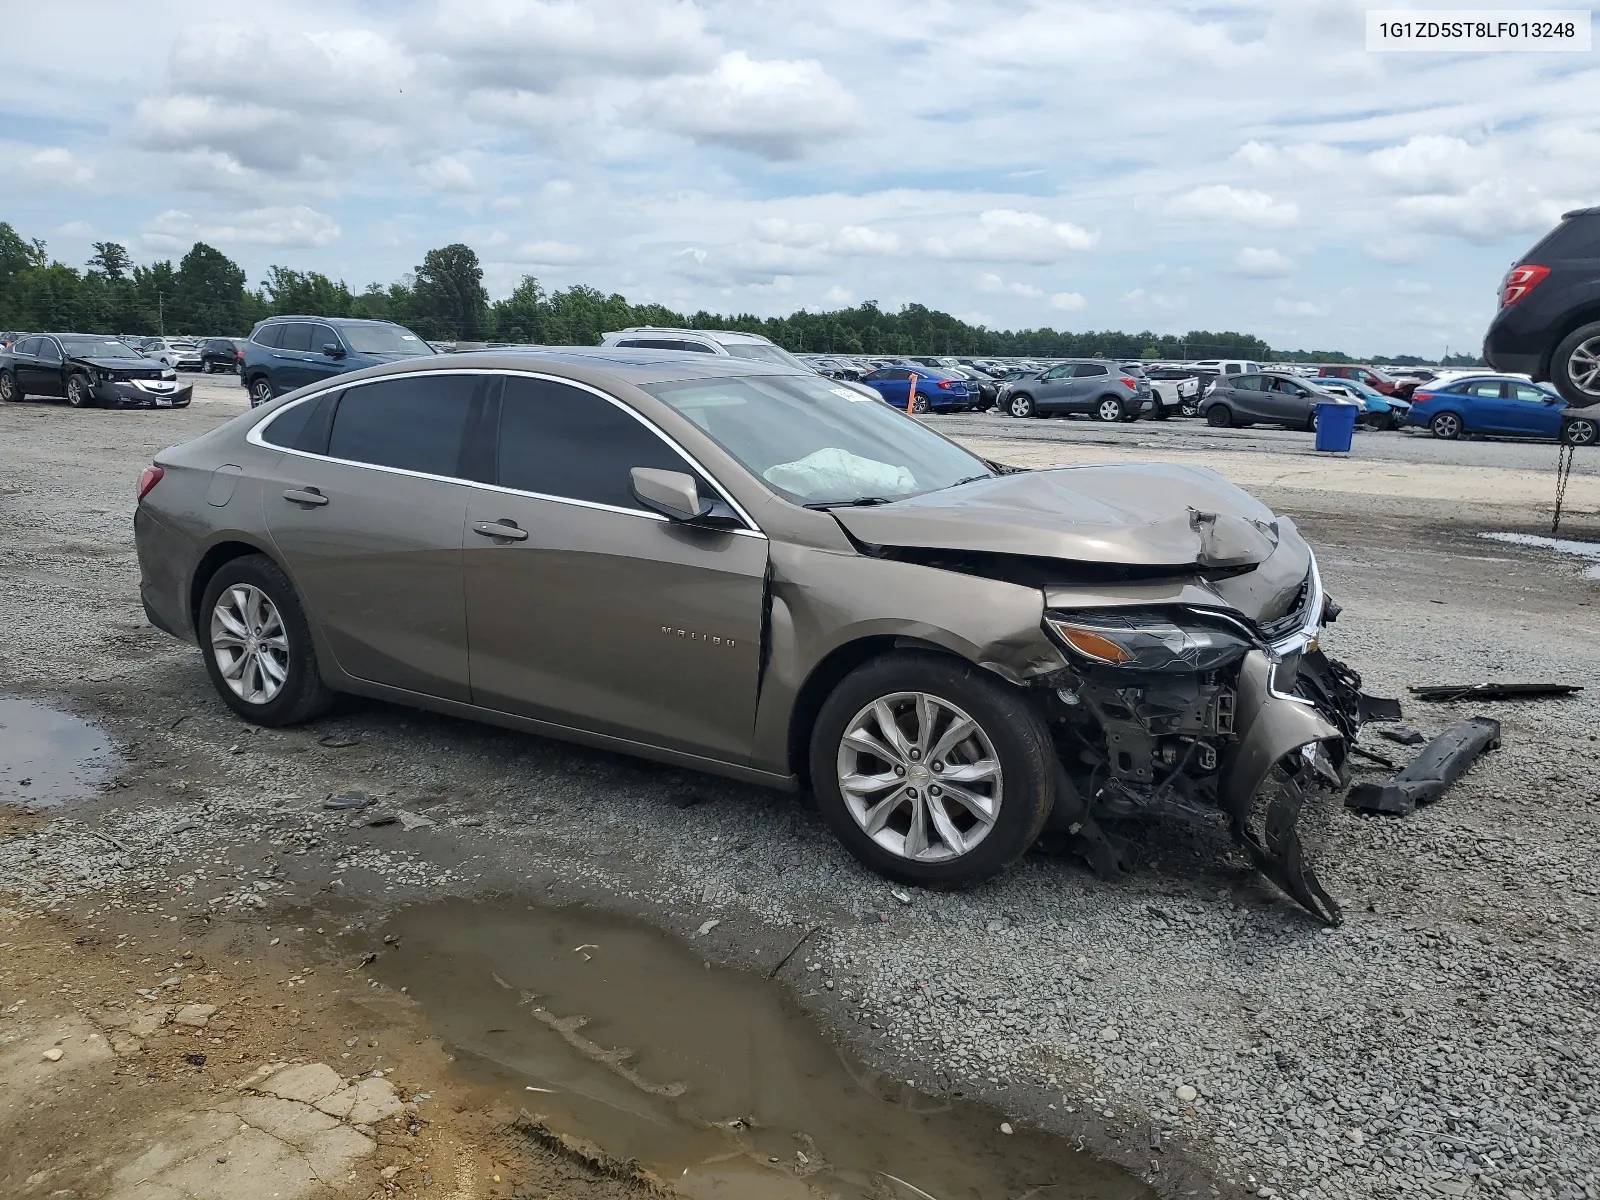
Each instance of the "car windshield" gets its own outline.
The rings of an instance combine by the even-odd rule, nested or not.
[[[79,337],[61,337],[60,341],[65,353],[70,356],[81,357],[137,359],[143,357],[137,350],[121,341],[109,338]]]
[[[648,385],[643,388],[695,424],[747,469],[783,497],[802,505],[824,506],[890,502],[995,474],[983,461],[876,399],[812,375],[692,380]]]
[[[811,369],[787,352],[774,345],[759,343],[722,343],[730,356],[787,367],[807,370]]]
[[[353,351],[359,354],[406,356],[420,356],[434,353],[432,347],[408,329],[394,325],[351,325],[342,327],[341,332]]]

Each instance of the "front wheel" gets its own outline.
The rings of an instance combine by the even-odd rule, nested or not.
[[[16,381],[14,375],[10,372],[0,372],[0,402],[8,403],[22,401],[26,395]]]
[[[1026,394],[1020,394],[1009,397],[1006,409],[1013,418],[1031,418],[1038,414],[1032,397]]]
[[[1552,356],[1550,377],[1558,391],[1573,407],[1586,407],[1600,402],[1600,322],[1592,322],[1575,330],[1560,342]]]
[[[899,652],[868,662],[843,680],[822,707],[812,734],[809,768],[820,811],[851,854],[872,870],[898,881],[933,887],[966,887],[998,873],[1022,855],[1037,838],[1051,810],[1054,749],[1044,719],[1018,692],[969,662],[928,653]]]
[[[1446,440],[1454,440],[1460,437],[1463,430],[1461,418],[1457,414],[1449,412],[1443,412],[1435,416],[1430,423],[1430,429],[1434,437]]]
[[[1570,419],[1563,424],[1561,431],[1561,441],[1571,446],[1589,446],[1595,444],[1600,434],[1595,420],[1588,418]]]
[[[250,555],[229,561],[210,579],[203,596],[196,629],[209,676],[224,702],[241,717],[257,725],[276,727],[300,723],[327,709],[333,695],[321,680],[308,621],[289,580],[273,562],[262,555]]]
[[[74,374],[68,379],[66,391],[66,398],[69,405],[74,408],[85,408],[91,406],[94,401],[93,392],[86,378],[80,374]]]
[[[1100,399],[1096,404],[1095,415],[1100,421],[1108,423],[1120,422],[1127,418],[1126,408],[1120,399],[1108,396]]]
[[[263,375],[251,381],[249,385],[249,400],[252,408],[260,406],[269,402],[275,398],[275,391],[269,379]]]
[[[1367,426],[1374,431],[1390,431],[1396,427],[1396,419],[1393,411],[1368,414],[1366,421]]]

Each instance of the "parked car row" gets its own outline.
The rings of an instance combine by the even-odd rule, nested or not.
[[[0,351],[0,402],[20,402],[30,397],[63,398],[76,409],[98,405],[118,407],[184,407],[190,403],[193,385],[178,383],[175,369],[140,352],[123,340],[105,335],[57,334],[29,334]]]

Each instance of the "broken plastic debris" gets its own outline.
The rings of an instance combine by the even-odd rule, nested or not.
[[[1447,702],[1466,699],[1489,700],[1504,700],[1569,696],[1582,691],[1582,686],[1556,683],[1484,683],[1474,684],[1422,685],[1410,687],[1410,691],[1424,701]]]
[[[1415,759],[1391,779],[1383,784],[1361,783],[1351,788],[1345,802],[1347,807],[1377,813],[1405,816],[1414,812],[1418,804],[1436,800],[1486,751],[1500,748],[1501,729],[1499,721],[1485,717],[1473,717],[1449,727],[1425,746]]]
[[[697,931],[697,936],[703,936],[707,934],[722,923],[720,919],[712,918],[701,924]]]

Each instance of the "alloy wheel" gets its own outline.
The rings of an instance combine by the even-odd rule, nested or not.
[[[88,405],[90,398],[86,385],[82,377],[75,374],[68,382],[66,399],[71,407],[80,408]]]
[[[881,697],[860,710],[846,727],[837,755],[837,778],[850,816],[880,848],[901,858],[923,862],[948,861],[969,853],[990,833],[999,814],[1003,791],[1002,767],[991,739],[967,713],[945,700],[924,692],[901,692]]]
[[[1455,439],[1461,433],[1461,423],[1458,417],[1452,413],[1441,413],[1434,418],[1431,424],[1431,430],[1436,437],[1448,440]]]
[[[1568,445],[1581,446],[1594,445],[1597,439],[1597,425],[1595,421],[1587,418],[1579,418],[1568,422],[1563,431],[1563,439]]]
[[[0,402],[11,402],[15,397],[15,390],[12,378],[8,373],[0,372]]]
[[[250,399],[252,407],[259,406],[268,402],[273,399],[271,383],[265,379],[259,379],[250,385]]]
[[[1096,411],[1099,419],[1105,422],[1117,422],[1123,418],[1123,406],[1117,401],[1113,399],[1104,399],[1099,404]]]
[[[1600,399],[1600,337],[1595,337],[1581,343],[1573,349],[1568,361],[1568,376],[1575,387],[1587,395]]]
[[[1019,396],[1011,399],[1008,407],[1011,416],[1015,418],[1026,418],[1033,415],[1033,404],[1031,398],[1026,396]]]
[[[265,705],[274,700],[282,690],[289,671],[290,648],[283,620],[276,606],[265,592],[252,584],[239,583],[226,589],[218,598],[212,612],[210,626],[211,647],[221,676],[233,693],[247,703]]]

